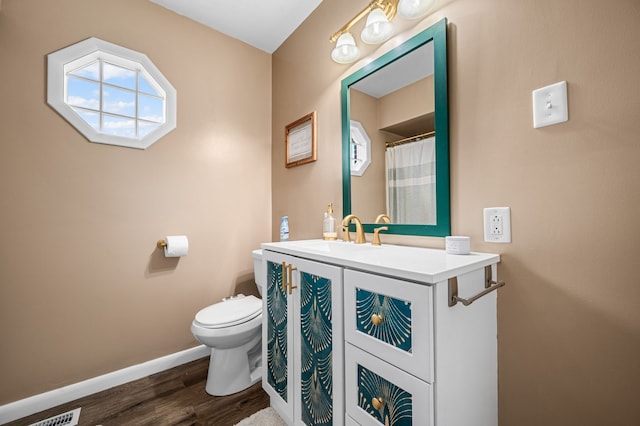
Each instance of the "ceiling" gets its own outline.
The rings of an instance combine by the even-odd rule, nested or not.
[[[267,1],[243,0],[151,0],[150,1],[220,32],[253,46],[270,54],[274,52],[315,9],[323,0],[273,0]]]
[[[432,42],[429,42],[372,74],[359,81],[353,85],[351,87],[376,98],[380,98],[403,87],[407,86],[420,80],[434,73],[434,47]]]
[[[272,0],[266,1],[248,0],[148,0],[172,11],[271,54],[286,40],[319,5],[323,0]],[[428,45],[386,67],[373,75],[357,83],[354,87],[363,92],[378,98],[433,73],[433,46],[430,42]]]

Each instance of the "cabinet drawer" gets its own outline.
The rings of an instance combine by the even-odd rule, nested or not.
[[[363,426],[378,426],[382,425],[399,426],[432,426],[434,422],[433,415],[433,397],[431,385],[347,343],[345,357],[345,389],[347,418],[351,418]]]
[[[347,341],[424,380],[431,383],[433,378],[433,334],[432,287],[362,272],[345,269],[344,279],[345,337]]]

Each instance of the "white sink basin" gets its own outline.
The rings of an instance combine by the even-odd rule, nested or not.
[[[292,241],[285,243],[293,247],[305,250],[329,253],[333,253],[337,255],[351,255],[357,253],[369,251],[382,248],[382,246],[372,246],[371,243],[357,244],[353,242],[345,242],[341,240],[336,240],[328,241],[319,239],[317,240],[308,240]]]
[[[268,243],[262,243],[262,249],[274,251],[295,256],[303,256],[346,267],[361,270],[387,274],[391,271],[395,271],[398,277],[407,279],[434,283],[471,270],[494,263],[499,260],[499,255],[474,253],[467,255],[457,255],[447,254],[443,249],[435,249],[385,244],[378,246],[374,246],[370,243],[358,244],[339,240],[335,241],[327,241],[319,239]]]

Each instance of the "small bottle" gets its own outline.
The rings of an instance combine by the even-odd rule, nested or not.
[[[288,216],[284,216],[281,218],[280,231],[280,241],[285,241],[289,240],[289,231]]]
[[[323,240],[337,240],[337,219],[333,216],[333,212],[332,203],[329,203],[327,211],[324,213],[323,226]]]

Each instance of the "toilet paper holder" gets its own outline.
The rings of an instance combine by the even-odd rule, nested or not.
[[[173,236],[166,236],[164,239],[158,240],[156,244],[157,248],[163,250],[165,257],[180,257],[188,255],[188,238],[184,235],[175,235]]]

